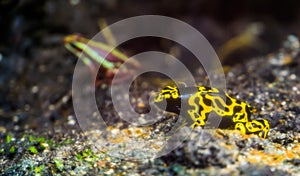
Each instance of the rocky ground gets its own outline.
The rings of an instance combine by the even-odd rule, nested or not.
[[[230,67],[226,73],[227,86],[229,94],[239,99],[244,100],[253,106],[257,111],[252,118],[264,117],[270,121],[271,127],[270,133],[266,139],[262,139],[255,135],[242,135],[238,132],[231,130],[205,130],[197,129],[191,132],[178,148],[157,158],[153,158],[162,147],[170,136],[168,133],[179,118],[169,114],[157,114],[162,116],[158,122],[153,125],[145,127],[137,127],[126,123],[118,118],[115,112],[111,110],[112,103],[109,97],[109,91],[99,87],[98,93],[108,95],[97,99],[104,114],[104,119],[112,125],[101,131],[81,131],[69,106],[72,106],[70,100],[66,98],[65,102],[53,110],[46,110],[43,118],[50,118],[43,124],[42,120],[32,124],[49,126],[49,123],[54,123],[53,129],[45,131],[24,122],[32,118],[25,112],[16,114],[11,117],[6,117],[9,125],[1,125],[1,169],[2,175],[26,175],[30,174],[51,175],[95,175],[221,175],[295,175],[300,174],[299,166],[300,162],[300,126],[299,113],[300,87],[299,80],[300,72],[299,57],[290,58],[287,62],[283,62],[274,56],[268,55],[249,60],[244,63]],[[27,96],[42,96],[43,91],[36,85]],[[136,90],[136,95],[143,95],[155,86],[146,84],[145,88]],[[145,107],[136,98],[132,96],[133,105],[140,109]],[[60,113],[68,114],[65,120],[54,118],[61,118]],[[56,99],[59,103],[66,93]],[[203,72],[199,71],[197,76],[202,77]],[[202,84],[206,84],[207,80],[203,79]],[[90,139],[96,139],[96,141],[89,142]],[[42,132],[37,132],[35,128]]]
[[[183,1],[176,3],[165,0],[161,3],[148,3],[143,7],[135,1],[111,1],[93,1],[89,3],[77,1],[45,1],[38,3],[30,0],[21,2],[12,0],[0,4],[1,41],[0,46],[0,175],[300,175],[300,70],[299,43],[296,39],[282,45],[283,39],[294,31],[299,35],[299,25],[297,21],[297,6],[289,3],[285,6],[272,6],[255,2],[246,4],[229,1],[227,6],[196,2],[189,4]],[[155,118],[156,123],[146,126],[136,126],[120,119],[113,105],[108,86],[103,84],[96,89],[96,100],[103,119],[108,124],[103,128],[82,130],[74,112],[71,93],[73,72],[77,58],[64,48],[63,40],[66,35],[80,32],[86,37],[92,37],[99,29],[97,22],[100,18],[112,23],[119,19],[142,14],[160,14],[175,17],[192,25],[204,35],[217,51],[225,71],[227,92],[233,97],[247,102],[256,110],[251,119],[266,118],[272,127],[267,138],[263,139],[255,135],[241,135],[238,131],[219,129],[199,129],[179,128],[182,117],[158,111],[151,115],[139,115],[137,122]],[[143,40],[137,39],[120,46],[128,55],[145,51],[156,50],[176,55],[179,51],[180,58],[193,72],[198,85],[210,85],[205,72],[199,63],[190,60],[193,56],[170,41],[150,38]],[[149,113],[148,99],[152,93],[172,82],[162,76],[145,75],[132,85],[130,101],[133,108],[139,113]],[[250,40],[245,43],[239,43],[251,27],[262,25],[264,29],[262,33],[250,35]],[[93,111],[86,119],[99,119]],[[268,15],[258,11],[261,7],[268,9]],[[235,48],[230,48],[228,44],[240,44]],[[277,11],[283,12],[284,16],[276,15]]]

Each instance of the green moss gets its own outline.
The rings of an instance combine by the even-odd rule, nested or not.
[[[35,174],[39,174],[43,173],[44,169],[45,169],[45,165],[43,164],[34,168]]]
[[[28,149],[31,154],[37,154],[38,152],[37,148],[33,146],[30,146]]]
[[[12,146],[9,150],[10,155],[11,154],[13,154],[17,151],[16,150],[15,146]]]
[[[34,136],[30,135],[29,138],[29,140],[32,144],[33,142],[34,144],[35,140]]]
[[[10,134],[9,133],[6,137],[6,143],[9,144],[10,143],[12,139],[12,135]]]
[[[82,156],[84,157],[88,157],[93,155],[93,153],[91,149],[87,149],[83,151],[82,152]]]
[[[56,145],[54,141],[49,139],[50,140],[46,140],[46,142],[50,148],[55,147],[55,145]]]
[[[44,137],[38,137],[36,140],[36,142],[40,143],[44,143],[46,141]]]
[[[62,171],[64,167],[63,161],[59,159],[55,158],[54,161],[56,168],[60,171]]]
[[[82,160],[83,158],[83,156],[81,154],[77,154],[76,157],[78,160]]]
[[[81,161],[82,160],[84,160],[88,162],[93,162],[97,157],[92,151],[91,149],[86,149],[82,151],[76,155],[76,158]]]
[[[29,143],[27,144],[30,146],[29,149],[30,153],[35,154],[36,154],[38,150],[40,151],[45,149],[50,146],[49,145],[47,142],[49,141],[46,141],[45,137],[35,137],[31,135],[28,138]]]

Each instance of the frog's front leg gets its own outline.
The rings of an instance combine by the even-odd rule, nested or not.
[[[267,138],[266,137],[270,129],[270,127],[269,122],[265,119],[261,119],[263,120],[253,120],[246,123],[245,126],[247,130],[247,133],[252,134],[250,133],[256,134],[261,137],[263,138]]]
[[[262,138],[266,138],[270,129],[270,126],[268,121],[264,119],[260,120],[254,120],[244,123],[242,123],[240,122],[235,125],[235,130],[241,131],[239,132],[242,134],[256,134],[260,137]]]
[[[239,123],[236,124],[234,129],[237,130],[242,134],[246,134],[246,130],[247,131],[244,123],[239,122]]]

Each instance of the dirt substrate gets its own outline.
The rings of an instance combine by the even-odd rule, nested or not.
[[[266,139],[262,139],[255,135],[243,135],[233,130],[205,130],[197,129],[191,132],[176,149],[157,158],[153,158],[164,146],[171,135],[180,134],[184,137],[184,131],[172,132],[172,127],[176,124],[178,117],[173,115],[158,113],[156,118],[160,118],[158,122],[146,127],[136,127],[118,119],[115,112],[111,108],[112,104],[107,90],[97,90],[102,94],[97,99],[105,120],[110,124],[106,129],[98,130],[88,130],[83,133],[76,122],[68,92],[58,87],[60,94],[46,102],[40,107],[49,107],[45,104],[55,104],[54,109],[39,110],[43,112],[39,120],[35,120],[34,115],[25,111],[14,115],[6,115],[6,122],[1,125],[1,152],[0,162],[2,175],[27,175],[31,174],[50,175],[146,175],[300,175],[300,153],[300,71],[299,57],[293,58],[292,62],[281,64],[273,64],[268,57],[259,57],[231,67],[227,69],[226,77],[228,93],[234,97],[244,100],[258,111],[250,118],[254,119],[263,117],[269,120],[271,127],[270,133]],[[35,84],[31,89],[31,93],[26,95],[33,98],[46,96],[47,90],[43,90],[41,86]],[[145,85],[143,89],[138,89],[136,95],[145,95],[150,86]],[[141,101],[135,97],[133,105],[143,109]],[[198,70],[199,84],[208,84],[201,78],[203,71]],[[52,79],[35,82],[44,83],[51,89]],[[58,75],[57,79],[61,81],[59,87],[69,83]],[[43,71],[43,63],[37,63],[39,69]],[[61,63],[56,61],[49,64],[53,66]],[[72,70],[63,72],[66,75],[71,74]],[[54,73],[44,71],[44,75],[50,75]],[[32,74],[29,69],[26,76]],[[23,103],[27,105],[35,101]],[[47,50],[42,54],[47,55]],[[43,126],[44,130],[38,127]],[[50,51],[51,55],[56,55]],[[142,96],[142,100],[147,98]],[[8,107],[17,109],[17,107]]]

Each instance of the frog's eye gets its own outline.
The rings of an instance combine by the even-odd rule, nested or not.
[[[158,107],[161,109],[165,110],[167,106],[167,99],[170,99],[171,97],[171,95],[169,91],[164,89],[161,92],[155,95],[154,94],[153,101],[156,105]]]
[[[178,98],[179,94],[178,96],[178,89],[176,87],[168,86],[163,89],[161,91],[158,95],[154,100],[155,102],[159,102],[164,100],[167,99],[174,99]]]
[[[252,123],[252,127],[255,128],[257,128],[258,127],[256,123]]]

